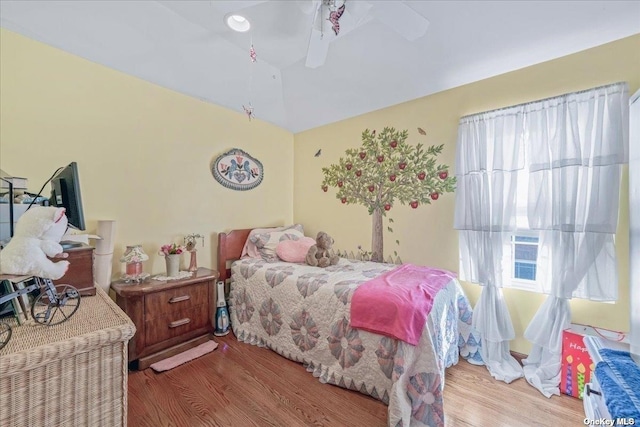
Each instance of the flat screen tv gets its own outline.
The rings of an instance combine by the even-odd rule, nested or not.
[[[51,206],[61,207],[65,208],[69,227],[79,230],[85,230],[85,225],[78,170],[76,162],[72,162],[57,173],[51,180],[51,195],[49,202]]]

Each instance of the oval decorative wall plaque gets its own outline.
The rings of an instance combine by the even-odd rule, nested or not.
[[[211,168],[213,176],[220,184],[229,189],[241,191],[253,189],[261,183],[263,179],[263,165],[256,159],[247,153],[240,149],[235,148],[217,157]]]

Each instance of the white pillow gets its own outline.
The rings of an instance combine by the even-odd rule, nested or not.
[[[241,254],[241,258],[262,258],[262,257],[255,244],[252,239],[256,234],[260,234],[291,229],[294,228],[304,234],[303,226],[300,224],[296,224],[294,225],[285,226],[281,227],[261,228],[252,229],[249,234],[246,241]]]
[[[305,237],[303,233],[294,227],[293,227],[280,231],[274,231],[256,234],[250,238],[255,245],[260,256],[264,261],[273,262],[279,261],[276,251],[278,244],[283,241],[290,240],[299,240]]]

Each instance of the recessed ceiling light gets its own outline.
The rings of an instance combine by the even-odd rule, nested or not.
[[[247,32],[250,28],[250,22],[243,16],[235,14],[230,14],[225,17],[225,22],[229,28],[235,31],[240,32]]]

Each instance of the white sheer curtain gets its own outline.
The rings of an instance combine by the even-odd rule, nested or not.
[[[458,135],[456,167],[457,184],[456,205],[454,224],[459,231],[460,257],[460,278],[483,286],[480,298],[474,309],[473,325],[481,335],[481,354],[489,371],[494,378],[508,383],[523,376],[522,368],[510,354],[508,342],[516,337],[502,291],[503,269],[502,257],[503,249],[516,229],[516,196],[518,171],[524,167],[524,148],[522,107],[475,115],[461,120]]]
[[[546,273],[542,280],[548,296],[525,331],[525,336],[534,346],[527,359],[523,359],[525,376],[528,382],[548,397],[559,392],[562,330],[568,327],[572,319],[568,302],[571,297],[587,298],[593,300],[617,300],[618,282],[614,240],[618,219],[619,192],[621,177],[621,164],[628,161],[628,89],[626,83],[620,83],[525,105],[524,120],[525,140],[530,160],[529,168],[528,215],[530,228],[540,230],[540,248],[547,248]]]
[[[454,224],[459,231],[460,249],[460,278],[484,286],[474,312],[474,325],[481,334],[482,356],[493,377],[508,382],[523,376],[523,370],[509,353],[509,343],[515,336],[501,288],[511,275],[503,253],[517,227],[517,206],[527,206],[526,227],[539,233],[538,280],[542,285],[542,291],[549,295],[525,331],[525,337],[533,343],[533,349],[524,363],[524,377],[545,395],[558,394],[562,330],[569,326],[571,318],[568,299],[577,297],[603,301],[617,299],[617,273],[614,238],[617,225],[621,164],[628,161],[628,89],[625,82],[462,118],[459,125],[456,165],[458,183]],[[518,175],[527,174],[528,190],[518,192]]]

